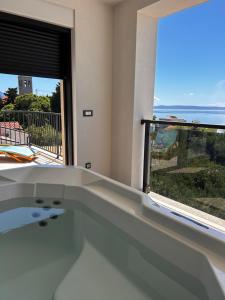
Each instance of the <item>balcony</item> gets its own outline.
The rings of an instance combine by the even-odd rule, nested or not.
[[[178,207],[187,208],[223,222],[224,218],[222,182],[217,174],[223,174],[223,166],[217,144],[224,142],[218,138],[224,136],[223,129],[191,124],[175,124],[146,122],[144,178],[144,190],[163,204],[158,205],[145,194],[141,193],[143,179],[144,127],[140,123],[141,118],[150,118],[153,111],[157,31],[158,21],[165,16],[199,4],[207,0],[142,0],[124,1],[116,0],[50,1],[32,0],[28,1],[2,0],[0,4],[2,15],[0,30],[4,38],[0,46],[0,69],[8,74],[23,74],[62,80],[62,121],[60,115],[44,113],[3,111],[0,122],[1,144],[24,146],[39,151],[36,161],[29,163],[17,163],[2,157],[1,168],[8,164],[15,167],[31,164],[60,163],[62,157],[66,157],[65,163],[73,167],[45,168],[17,168],[0,172],[0,209],[1,213],[0,242],[1,269],[0,276],[0,299],[15,300],[70,300],[76,297],[80,299],[135,300],[163,299],[202,300],[225,300],[225,234],[195,219],[194,212],[189,218],[186,213],[180,213]],[[209,156],[210,135],[217,138],[211,144],[216,154]],[[167,34],[173,53],[177,53],[176,43],[172,43],[172,34]],[[216,193],[205,192],[203,186],[209,190],[215,187]],[[182,178],[189,175],[188,179],[181,185]],[[193,176],[199,181],[193,186]],[[210,175],[210,184],[204,179]],[[85,170],[84,167],[91,167],[91,171]],[[168,201],[174,202],[169,208]],[[195,73],[190,73],[193,80]]]
[[[160,121],[143,121],[146,127],[145,132],[145,152],[144,175],[144,189],[147,193],[151,192],[152,197],[158,198],[160,203],[182,211],[185,210],[190,216],[198,218],[204,218],[222,228],[225,224],[225,191],[224,187],[225,177],[225,156],[224,152],[225,146],[225,126],[189,123]]]
[[[36,159],[31,162],[17,162],[12,159],[2,155],[0,157],[1,162],[0,169],[4,169],[27,166],[30,165],[59,165],[63,164],[62,136],[61,113],[24,111],[4,111],[2,110],[0,114],[0,145],[13,145],[17,146],[19,145],[28,147],[36,152]]]

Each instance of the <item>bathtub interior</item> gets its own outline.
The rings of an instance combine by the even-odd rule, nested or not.
[[[17,299],[22,300],[89,300],[115,300],[168,300],[172,299],[205,300],[225,300],[225,273],[224,254],[225,245],[219,234],[211,229],[179,217],[159,206],[142,193],[100,175],[78,168],[31,168],[0,172],[0,299],[7,300]]]
[[[97,214],[80,204],[70,209],[45,207],[45,203],[38,204],[34,198],[28,202],[33,204],[32,207],[22,208],[25,212],[27,222],[19,221],[8,229],[1,230],[0,239],[0,258],[1,262],[0,281],[0,299],[16,300],[71,300],[75,299],[84,300],[90,299],[97,300],[101,299],[138,300],[163,300],[170,299],[205,300],[209,299],[206,289],[199,279],[193,277],[161,257],[156,253],[148,249]],[[22,203],[23,199],[16,199],[16,203]],[[7,213],[15,212],[15,208],[11,209]]]

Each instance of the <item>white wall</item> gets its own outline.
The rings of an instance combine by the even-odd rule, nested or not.
[[[77,164],[83,166],[88,162],[92,162],[92,169],[102,174],[109,176],[111,175],[111,112],[112,90],[112,43],[113,21],[113,9],[109,6],[94,0],[49,0],[52,2],[74,9],[75,14],[74,51],[73,65],[75,68],[73,73],[74,87],[74,117],[76,114],[76,122],[74,126],[74,133],[78,135],[75,138],[77,149]],[[83,109],[94,109],[94,118],[83,118],[82,113]]]
[[[140,189],[142,188],[143,165],[144,141],[144,126],[140,125],[141,118],[146,118],[151,119],[152,115],[154,94],[154,86],[155,68],[157,20],[160,17],[206,1],[207,0],[127,0],[115,7],[113,62],[113,90],[112,113],[112,177],[122,182]]]
[[[137,22],[137,14],[138,10],[149,4],[153,3],[157,0],[141,1],[143,0],[135,1],[134,0],[124,2],[116,7],[115,12],[114,34],[113,87],[112,118],[112,177],[124,183],[138,187],[134,182],[134,177],[132,180],[132,172],[140,184],[142,177],[140,166],[138,172],[141,177],[135,175],[137,168],[132,164],[142,166],[141,158],[143,158],[142,145],[135,146],[136,157],[133,155],[135,139],[138,138],[138,142],[143,143],[143,129],[140,124],[141,117],[151,117],[151,104],[153,92],[152,75],[151,69],[152,58],[154,55],[155,43],[154,39],[156,27],[149,18],[140,17],[139,25]],[[137,47],[137,32],[140,39]],[[138,163],[136,160],[139,151],[142,155],[138,157]],[[144,44],[140,44],[143,39],[146,39]],[[137,130],[139,133],[139,138],[137,135]],[[141,36],[144,29],[143,37]],[[148,106],[147,110],[146,102]]]
[[[77,143],[78,147],[77,152],[77,161],[78,165],[84,166],[86,162],[92,162],[92,168],[96,171],[109,176],[111,175],[111,112],[112,90],[112,35],[113,11],[111,7],[98,3],[92,0],[76,1],[75,10],[75,37],[76,43],[75,45],[76,59],[75,63],[76,67],[76,96],[77,110],[74,108],[74,113],[77,113]],[[94,118],[83,118],[82,113],[83,109],[94,109]]]
[[[152,119],[153,114],[154,96],[155,71],[156,53],[157,28],[158,20],[140,13],[137,14],[137,27],[136,50],[136,63],[135,76],[134,99],[133,124],[132,157],[131,184],[133,187],[142,188],[143,181],[144,141],[144,126],[140,124],[140,119]]]
[[[155,55],[156,39],[157,17],[200,3],[207,0],[125,0],[114,7],[104,4],[102,0],[0,0],[0,10],[68,27],[73,28],[73,89],[75,149],[76,160],[78,165],[84,166],[85,162],[92,162],[93,170],[123,182],[141,189],[142,178],[143,140],[144,127],[140,125],[141,118],[151,118],[152,112],[154,88]],[[94,109],[94,118],[82,118],[82,109]]]
[[[65,7],[53,6],[47,2],[32,0],[26,1],[28,0],[0,0],[0,11],[6,12],[38,20],[43,21],[62,26],[72,28],[73,26],[73,11]]]

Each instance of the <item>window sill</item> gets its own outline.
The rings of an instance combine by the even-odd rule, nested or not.
[[[216,217],[208,214],[204,212],[188,206],[178,202],[166,197],[160,195],[153,192],[150,192],[149,197],[150,195],[151,199],[160,205],[179,213],[196,220],[217,230],[221,231],[225,234],[225,220]]]

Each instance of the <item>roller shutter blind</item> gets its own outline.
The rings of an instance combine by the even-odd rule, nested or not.
[[[51,78],[64,79],[70,76],[70,58],[68,55],[68,48],[70,48],[70,29],[68,29],[16,16],[0,12],[0,73],[46,77]]]

